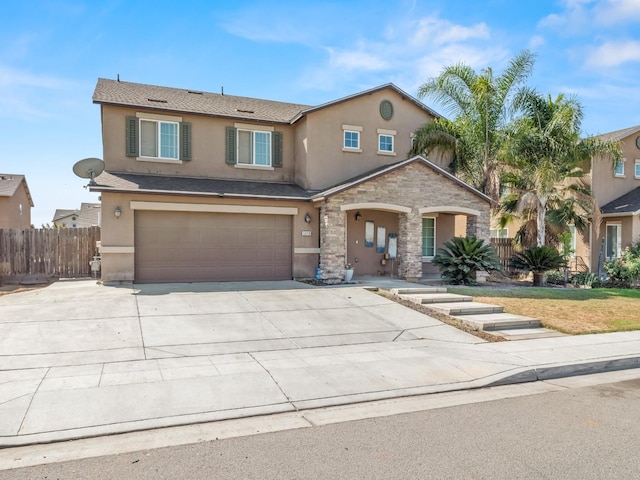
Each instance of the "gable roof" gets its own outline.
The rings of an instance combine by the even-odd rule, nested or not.
[[[594,137],[604,140],[621,140],[635,133],[640,132],[640,125],[638,126],[630,127],[623,129],[598,135]]]
[[[389,83],[376,87],[354,94],[313,107],[307,108],[306,110],[302,111],[294,118],[293,118],[291,123],[293,123],[302,117],[312,112],[326,108],[377,92],[385,89],[389,89],[394,91],[404,99],[407,99],[413,103],[419,108],[426,112],[435,118],[443,118],[440,114],[431,109],[414,97],[405,92],[392,83]]]
[[[73,221],[78,228],[85,227],[95,226],[99,225],[100,221],[101,204],[97,203],[88,203],[82,202],[79,210],[77,209],[72,210],[66,209],[56,209],[52,222],[59,222],[64,219],[75,215],[77,218]]]
[[[391,83],[374,88],[316,106],[289,103],[192,90],[150,85],[99,78],[93,96],[93,103],[100,104],[137,107],[165,112],[188,113],[271,123],[292,124],[309,113],[364,96],[386,89],[392,90],[435,118],[440,118],[440,115],[418,100]]]
[[[8,174],[4,174],[0,173],[0,196],[10,197],[14,195],[20,186],[23,185],[26,191],[27,196],[29,200],[30,206],[33,207],[34,203],[27,184],[26,179],[24,175]]]
[[[361,175],[352,178],[316,194],[311,198],[315,201],[337,194],[360,184],[404,167],[412,163],[421,163],[432,169],[446,178],[468,190],[482,199],[490,203],[494,203],[492,199],[486,195],[460,179],[430,161],[421,155],[418,155],[411,158],[372,170]]]
[[[618,216],[623,216],[640,214],[640,187],[636,187],[635,189],[615,199],[602,207],[601,210],[602,215],[607,217]]]

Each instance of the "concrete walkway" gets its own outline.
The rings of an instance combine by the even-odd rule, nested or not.
[[[133,287],[105,287],[86,281],[62,281],[42,289],[0,297],[0,446],[11,446],[258,415],[412,395],[458,390],[640,366],[640,332],[577,336],[497,343],[488,343],[360,287],[316,288],[296,282],[137,285]],[[378,287],[392,288],[408,284],[391,279],[380,279]]]

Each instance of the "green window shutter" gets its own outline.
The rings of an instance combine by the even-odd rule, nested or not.
[[[133,116],[126,116],[126,156],[135,157],[139,156],[138,124],[138,120],[137,117]]]
[[[272,166],[275,168],[283,168],[283,155],[282,136],[282,132],[274,131],[272,134]]]
[[[180,160],[187,161],[191,160],[191,122],[180,122]]]
[[[236,147],[236,138],[237,133],[236,128],[228,126],[226,129],[226,163],[230,165],[235,165],[236,163],[237,150]]]

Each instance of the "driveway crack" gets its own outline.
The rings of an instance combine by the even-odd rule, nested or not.
[[[40,388],[44,380],[50,371],[50,368],[47,368],[47,370],[41,379],[32,395],[28,405],[26,409],[19,427],[17,431],[17,435],[19,435],[23,428],[27,415],[28,415],[36,395]]]
[[[265,370],[265,371],[270,377],[287,400],[288,403],[297,411],[299,411],[297,407],[278,382],[272,374],[253,354],[249,352],[248,354],[259,366]]]

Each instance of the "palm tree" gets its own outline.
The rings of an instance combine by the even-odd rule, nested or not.
[[[452,171],[459,176],[495,200],[499,199],[501,157],[505,141],[508,137],[507,128],[514,112],[512,101],[531,72],[534,64],[534,55],[526,50],[512,58],[503,74],[495,77],[491,68],[482,69],[479,74],[469,66],[461,63],[446,67],[439,76],[430,79],[419,88],[418,97],[430,96],[444,107],[447,115],[452,116],[453,120],[438,119],[419,128],[416,133],[412,154],[428,154],[435,148],[453,153]]]
[[[621,153],[619,144],[591,138],[580,139],[580,128],[583,117],[582,106],[576,98],[560,95],[554,99],[550,95],[546,97],[533,90],[521,90],[514,101],[514,106],[525,114],[516,121],[509,140],[505,144],[505,158],[510,167],[510,174],[515,181],[511,183],[517,202],[517,213],[534,215],[537,234],[537,246],[543,246],[546,242],[546,226],[550,223],[560,230],[566,230],[570,221],[578,227],[586,227],[585,216],[597,208],[588,188],[581,180],[585,174],[583,166],[596,156],[610,157],[616,162],[620,161]],[[503,202],[503,210],[509,211],[508,202]],[[513,196],[509,199],[513,205]]]

